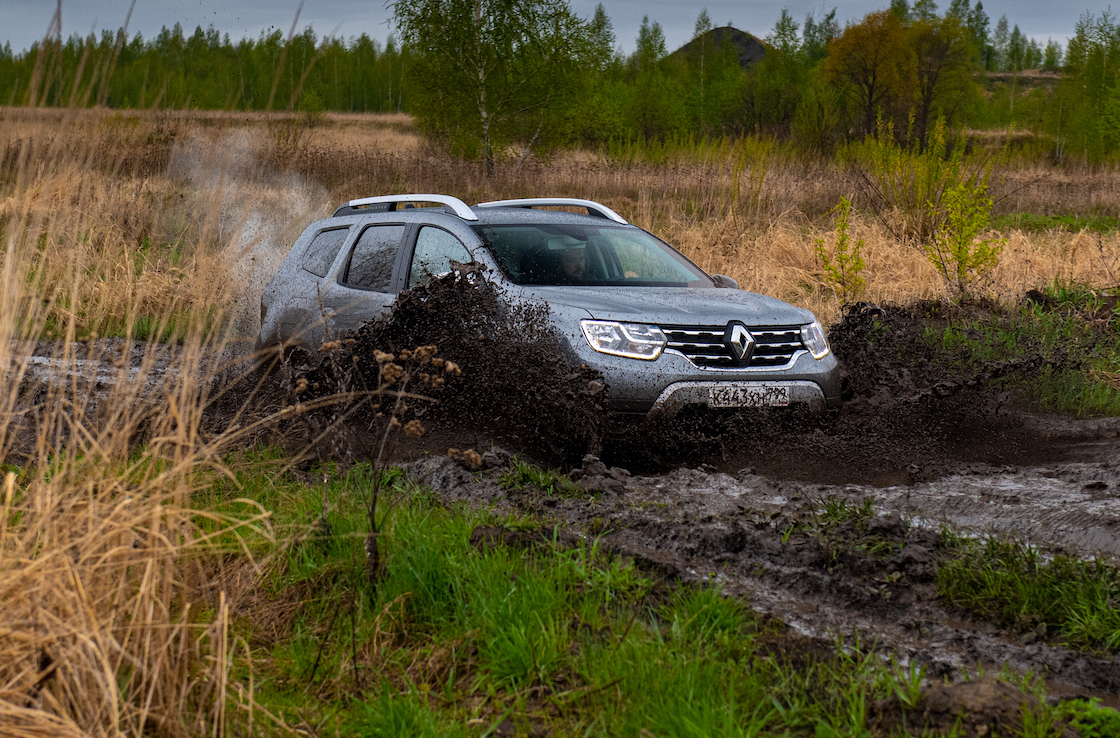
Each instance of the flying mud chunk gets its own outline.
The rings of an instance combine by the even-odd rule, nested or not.
[[[321,396],[337,393],[367,393],[383,385],[385,367],[398,365],[384,360],[387,355],[414,357],[415,346],[431,346],[437,353],[439,381],[419,382],[409,389],[424,397],[409,401],[400,423],[422,419],[425,427],[510,438],[519,445],[564,457],[578,458],[589,448],[599,443],[603,414],[602,401],[604,385],[599,373],[568,358],[553,332],[546,303],[528,301],[511,303],[498,297],[486,281],[478,278],[478,266],[457,264],[451,272],[401,293],[388,316],[362,326],[356,333],[330,347],[325,361],[299,375]],[[388,395],[353,415],[353,423],[368,422],[370,413],[387,412]],[[423,371],[412,374],[423,380]]]

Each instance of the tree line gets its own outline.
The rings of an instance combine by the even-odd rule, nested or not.
[[[233,43],[228,34],[223,37],[212,27],[204,31],[200,26],[188,38],[178,23],[147,40],[140,34],[128,38],[123,30],[105,31],[96,36],[47,39],[16,55],[7,44],[0,52],[0,103],[11,105],[88,106],[99,105],[115,108],[275,110],[381,112],[401,110],[404,104],[402,80],[409,56],[391,39],[384,45],[364,34],[351,39],[319,38],[311,27],[288,39],[279,30]]]
[[[644,18],[632,53],[623,54],[602,4],[589,19],[577,17],[565,0],[401,0],[393,4],[394,33],[385,45],[366,36],[319,38],[310,27],[288,39],[280,31],[234,42],[200,26],[188,38],[178,24],[151,39],[106,31],[99,36],[48,39],[19,54],[0,49],[0,103],[138,108],[385,112],[412,112],[425,134],[446,143],[454,153],[488,162],[574,145],[597,147],[755,135],[775,136],[826,156],[848,141],[886,133],[903,145],[923,147],[936,121],[948,128],[1014,128],[1035,133],[1055,160],[1072,155],[1098,161],[1120,149],[1120,95],[1115,74],[1120,64],[1120,34],[1113,13],[1083,14],[1066,49],[1053,40],[1043,46],[1001,17],[993,25],[980,0],[952,0],[942,13],[934,0],[890,0],[889,7],[841,26],[834,10],[809,14],[801,23],[786,10],[764,39],[713,25],[706,10],[699,13],[691,42],[670,54],[661,25]]]

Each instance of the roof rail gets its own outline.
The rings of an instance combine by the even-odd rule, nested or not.
[[[461,200],[453,196],[434,194],[403,194],[399,195],[380,196],[351,200],[339,207],[335,212],[334,216],[357,214],[372,212],[392,212],[397,210],[398,204],[421,202],[439,203],[456,215],[465,220],[473,221],[478,220],[477,215]],[[383,208],[373,207],[384,204]]]
[[[481,208],[509,207],[518,208],[529,208],[547,206],[565,206],[586,208],[589,215],[608,219],[618,223],[627,224],[626,220],[609,208],[599,203],[585,199],[567,198],[529,198],[484,202],[474,206]]]

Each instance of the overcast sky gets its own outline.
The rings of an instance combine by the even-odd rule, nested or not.
[[[825,9],[838,8],[837,17],[842,24],[888,6],[890,0],[851,0],[821,4],[820,0],[715,0],[699,4],[668,0],[602,0],[623,51],[632,51],[643,15],[662,25],[670,51],[690,40],[698,13],[706,6],[714,26],[729,24],[762,38],[771,31],[784,6],[800,24],[811,10],[819,17]],[[300,0],[138,0],[128,26],[130,37],[138,32],[151,39],[162,27],[180,23],[188,35],[198,26],[211,26],[235,40],[279,29],[288,34]],[[1066,43],[1079,16],[1087,10],[1097,16],[1107,5],[1093,6],[1043,0],[988,0],[983,4],[994,28],[999,16],[1006,14],[1010,24],[1045,45],[1048,37]],[[299,18],[298,31],[310,25],[321,38],[335,31],[345,39],[365,33],[383,42],[388,37],[390,13],[381,0],[308,0]],[[9,42],[14,52],[22,51],[45,34],[56,5],[52,0],[0,0],[0,43]],[[117,29],[124,24],[131,0],[64,0],[62,7],[63,36]],[[590,17],[598,0],[571,0],[572,8],[583,17]],[[948,6],[948,0],[940,0],[941,10]]]

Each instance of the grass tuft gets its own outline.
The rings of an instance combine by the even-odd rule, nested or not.
[[[995,538],[978,541],[949,535],[944,537],[951,555],[940,564],[937,576],[938,594],[951,605],[976,614],[1017,632],[1030,633],[1075,647],[1114,653],[1120,649],[1120,568],[1099,560],[1081,560],[1061,555],[1048,556],[1023,541]]]

